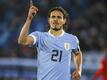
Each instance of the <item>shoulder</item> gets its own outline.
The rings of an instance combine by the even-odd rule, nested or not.
[[[65,31],[65,35],[70,37],[71,38],[77,39],[77,36],[73,34],[67,33]]]
[[[73,34],[67,33],[65,31],[65,35],[68,37],[69,37],[70,40],[74,42],[79,42],[79,40],[77,36]]]
[[[31,33],[35,34],[39,34],[40,35],[47,34],[47,32],[45,32],[35,31]]]

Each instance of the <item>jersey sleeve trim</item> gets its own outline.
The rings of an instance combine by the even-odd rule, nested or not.
[[[30,35],[33,39],[34,40],[33,45],[35,45],[37,40],[37,37],[33,36],[35,35],[30,34],[29,37]]]

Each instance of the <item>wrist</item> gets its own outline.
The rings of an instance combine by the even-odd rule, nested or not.
[[[33,17],[32,19],[32,16],[28,16],[27,19],[28,21],[32,21]]]
[[[82,70],[81,69],[77,69],[77,70],[81,77],[81,75]]]

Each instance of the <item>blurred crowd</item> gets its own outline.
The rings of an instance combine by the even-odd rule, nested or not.
[[[67,32],[74,34],[79,38],[80,42],[80,46],[83,52],[84,51],[96,50],[100,51],[104,50],[107,46],[107,42],[106,44],[107,38],[106,36],[107,32],[107,10],[106,1],[100,0],[33,0],[34,5],[38,7],[39,8],[39,12],[38,13],[32,22],[29,33],[36,30],[39,31],[46,31],[48,27],[47,28],[48,23],[47,20],[47,16],[48,10],[52,8],[52,7],[59,6],[63,7],[69,13],[70,21],[70,25],[68,29],[67,28]],[[33,48],[30,48],[19,45],[18,46],[17,40],[21,29],[27,17],[27,15],[29,7],[29,0],[0,0],[0,55],[1,57],[5,56],[10,57],[27,57],[34,58],[34,52],[37,51]]]

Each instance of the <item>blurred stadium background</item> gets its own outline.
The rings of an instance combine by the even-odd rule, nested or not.
[[[38,13],[34,19],[31,26],[30,31],[31,32],[36,30],[39,31],[46,31],[47,27],[47,13],[50,8],[57,6],[61,6],[69,13],[71,26],[68,28],[67,32],[75,34],[79,38],[80,42],[80,46],[82,51],[83,51],[83,71],[81,80],[92,80],[93,76],[95,72],[100,66],[100,62],[103,57],[105,52],[104,51],[107,47],[107,21],[107,1],[105,0],[34,0],[34,5],[35,5],[39,8],[39,12]],[[26,19],[29,7],[29,0],[0,0],[0,80],[36,80],[36,55],[36,49],[33,47],[22,46],[17,44],[17,39],[20,31]],[[72,61],[72,71],[75,67]]]

